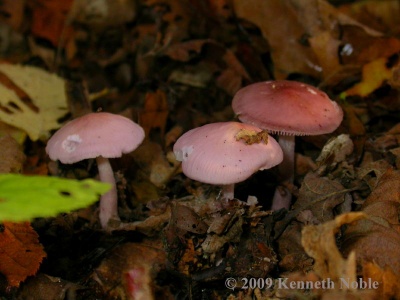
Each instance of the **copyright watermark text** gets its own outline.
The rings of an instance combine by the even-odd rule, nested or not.
[[[320,289],[376,289],[380,286],[378,281],[374,281],[370,278],[363,280],[361,277],[357,280],[352,280],[349,278],[339,278],[339,282],[335,282],[329,278],[317,281],[291,281],[287,278],[279,278],[275,279],[269,278],[240,278],[238,279],[230,277],[232,278],[226,278],[225,283],[226,288],[233,290],[236,289],[270,289],[272,288],[288,290],[293,289],[307,290]]]

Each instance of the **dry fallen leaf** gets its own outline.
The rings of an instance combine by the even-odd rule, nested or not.
[[[35,67],[18,65],[0,64],[0,92],[2,96],[0,99],[0,120],[11,125],[25,130],[33,141],[48,137],[49,131],[61,127],[61,124],[57,121],[68,113],[65,91],[64,80],[56,75]]]
[[[381,176],[375,188],[362,206],[362,212],[366,214],[368,218],[348,227],[344,234],[343,249],[345,253],[356,252],[358,263],[361,264],[366,261],[372,261],[384,269],[391,269],[396,276],[400,276],[400,263],[398,257],[400,246],[400,223],[398,218],[400,209],[400,171],[389,170]]]
[[[14,29],[20,29],[21,26],[23,22],[24,14],[24,9],[25,1],[21,0],[5,0],[0,3],[0,20],[11,26]]]
[[[296,12],[291,9],[286,1],[264,0],[249,0],[245,1],[239,0],[234,0],[233,3],[235,14],[240,18],[247,20],[259,27],[262,33],[263,37],[267,40],[271,50],[272,61],[274,62],[274,73],[276,79],[285,79],[290,73],[300,73],[318,76],[321,68],[316,63],[316,58],[310,47],[305,46],[300,41],[304,31],[300,22],[297,17]]]
[[[168,107],[167,98],[165,92],[159,89],[155,92],[148,92],[145,97],[144,108],[139,117],[139,122],[145,131],[147,137],[151,130],[156,128],[160,130],[161,136],[164,136],[165,132],[165,129],[169,111]]]
[[[16,299],[33,300],[47,300],[64,299],[70,294],[76,293],[76,291],[83,288],[81,285],[67,281],[63,279],[58,277],[54,277],[40,273],[34,277],[30,278],[24,283],[19,292]]]
[[[0,173],[19,173],[22,169],[26,156],[22,151],[20,145],[12,137],[8,136],[3,136],[5,137],[0,137],[0,154],[2,158],[0,161]]]
[[[318,177],[317,174],[311,172],[306,175],[299,191],[299,195],[297,200],[293,207],[296,210],[302,210],[306,209],[310,210],[315,217],[321,222],[332,220],[334,216],[334,209],[339,205],[345,201],[345,197],[347,192],[344,188],[338,181],[330,179],[327,177]]]
[[[16,223],[4,222],[0,234],[0,273],[4,275],[7,279],[9,286],[16,287],[29,276],[35,275],[38,270],[41,263],[46,254],[38,240],[38,234],[36,233],[28,222],[20,223]]]
[[[388,58],[384,57],[381,57],[364,65],[362,72],[362,81],[352,87],[346,91],[342,93],[342,97],[352,96],[357,95],[362,97],[366,97],[380,87],[381,87],[384,82],[390,80],[393,75],[391,68],[387,66],[388,62]]]
[[[400,288],[399,277],[394,274],[391,270],[387,268],[383,269],[373,262],[364,262],[362,266],[362,273],[364,280],[368,280],[369,278],[373,281],[379,282],[378,288],[377,290],[377,294],[380,295],[380,299],[400,299]]]
[[[319,225],[309,225],[304,227],[302,231],[302,244],[307,254],[315,259],[314,270],[317,275],[325,279],[329,278],[334,282],[339,284],[341,278],[346,278],[350,282],[356,281],[356,252],[353,251],[349,253],[347,259],[343,258],[336,245],[336,239],[335,234],[340,230],[341,226],[352,223],[365,218],[366,214],[359,212],[353,212],[345,214],[339,215],[335,219]]]
[[[67,16],[71,6],[74,1],[72,0],[61,1],[47,0],[40,0],[36,1],[30,1],[26,3],[31,6],[32,14],[32,23],[30,28],[33,35],[50,41],[53,46],[58,46],[62,38],[66,38],[72,34],[72,28],[67,23]]]
[[[140,243],[127,243],[117,247],[112,252],[108,257],[104,259],[100,265],[93,274],[92,278],[99,283],[105,294],[114,299],[136,299],[141,300],[150,299],[154,299],[155,286],[155,278],[160,271],[165,267],[165,253],[162,249],[162,245],[158,242],[147,241]],[[137,298],[131,298],[133,294]]]

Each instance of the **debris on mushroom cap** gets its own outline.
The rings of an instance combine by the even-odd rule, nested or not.
[[[312,86],[299,82],[282,80],[274,81],[260,82],[249,85],[239,90],[235,95],[232,102],[233,109],[241,121],[261,128],[266,129],[270,132],[286,135],[315,135],[329,133],[335,130],[340,124],[343,118],[343,112],[339,105],[333,101],[323,92]]]
[[[110,113],[100,112],[98,113],[90,113],[71,121],[65,125],[54,134],[47,143],[46,151],[52,160],[59,160],[65,164],[74,163],[84,159],[94,158],[101,156],[108,158],[120,157],[123,153],[127,153],[136,149],[142,142],[144,138],[144,130],[137,124],[125,117]]]
[[[176,159],[182,161],[182,169],[184,174],[190,178],[204,183],[225,185],[243,181],[259,170],[271,168],[280,163],[283,159],[283,154],[281,149],[276,140],[269,136],[268,138],[258,138],[258,141],[250,144],[243,137],[243,132],[247,132],[252,136],[257,136],[257,133],[264,133],[260,136],[264,136],[266,132],[254,126],[237,122],[223,122],[209,124],[193,129],[187,132],[180,137],[175,144],[173,149]]]

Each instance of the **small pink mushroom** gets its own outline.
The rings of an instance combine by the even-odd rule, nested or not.
[[[86,159],[95,158],[98,166],[100,180],[111,184],[112,189],[101,197],[100,204],[100,212],[99,216],[102,227],[106,229],[110,220],[119,220],[118,211],[117,193],[114,175],[110,164],[108,158],[112,158],[121,157],[123,153],[128,153],[136,149],[142,142],[144,138],[144,132],[142,128],[131,120],[125,117],[119,115],[103,112],[91,113],[75,119],[66,124],[53,135],[48,142],[46,147],[46,151],[52,160],[59,160],[65,164],[71,164]]]
[[[232,102],[232,106],[234,111],[242,122],[256,126],[275,134],[279,134],[279,143],[282,148],[284,155],[284,159],[278,169],[283,182],[292,183],[294,178],[294,157],[295,135],[318,135],[333,132],[341,123],[343,116],[342,110],[338,104],[330,99],[325,93],[312,86],[300,82],[280,80],[255,83],[240,89],[235,95]],[[289,208],[291,200],[291,193],[284,187],[276,189],[272,205],[272,209]]]
[[[224,198],[231,199],[234,197],[234,184],[243,181],[259,170],[268,169],[280,163],[283,158],[283,154],[277,142],[265,132],[254,126],[237,122],[222,122],[218,123],[208,124],[188,131],[178,139],[173,148],[174,153],[177,160],[182,162],[182,169],[184,174],[190,178],[205,183],[219,185],[224,185],[223,190]]]

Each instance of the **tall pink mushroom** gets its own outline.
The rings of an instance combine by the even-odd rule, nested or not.
[[[255,83],[240,89],[235,95],[232,102],[232,106],[235,113],[242,122],[256,126],[279,136],[279,143],[282,148],[284,155],[284,159],[282,163],[278,168],[283,181],[292,183],[294,178],[294,157],[295,135],[318,135],[333,132],[341,123],[343,116],[342,110],[338,104],[330,99],[325,93],[312,86],[303,83],[292,81],[280,80]],[[281,187],[276,190],[272,205],[272,209],[289,208],[291,200],[291,193],[285,188]]]
[[[243,181],[259,170],[268,169],[280,163],[283,158],[283,154],[277,142],[265,132],[254,126],[237,122],[223,122],[209,124],[193,129],[185,133],[178,139],[173,148],[174,153],[177,160],[182,162],[182,169],[184,174],[192,179],[205,183],[223,186],[223,197],[231,200],[234,196],[234,184]]]
[[[48,142],[46,147],[46,151],[52,160],[59,160],[65,164],[71,164],[86,159],[95,158],[98,166],[100,180],[111,184],[112,188],[109,192],[101,196],[100,203],[100,212],[99,216],[102,227],[106,229],[110,220],[119,220],[116,184],[113,171],[108,158],[112,158],[121,157],[123,153],[128,153],[136,149],[142,142],[145,136],[144,131],[140,126],[128,118],[115,114],[103,112],[97,113],[91,113],[75,119],[66,124],[53,135]]]

